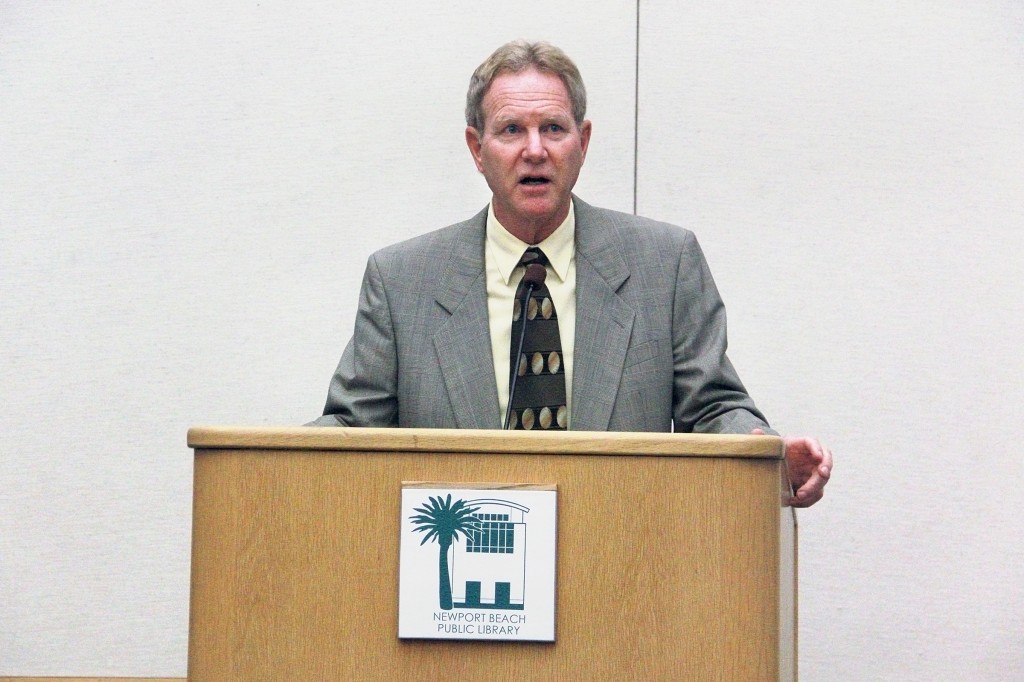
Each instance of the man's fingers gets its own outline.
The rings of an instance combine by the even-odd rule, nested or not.
[[[830,449],[814,438],[795,437],[786,439],[787,457],[793,484],[797,489],[788,502],[789,506],[798,507],[808,507],[823,499],[824,489],[829,480],[833,466],[833,455]]]
[[[804,497],[796,496],[790,498],[789,503],[790,507],[805,508],[811,506],[822,499],[824,495],[824,490],[818,490],[815,494]]]
[[[833,466],[833,456],[832,452],[829,448],[825,447],[823,449],[823,461],[818,468],[819,473],[827,482],[830,476]]]

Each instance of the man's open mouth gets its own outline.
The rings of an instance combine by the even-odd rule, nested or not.
[[[548,179],[543,177],[531,176],[527,176],[520,180],[520,184],[531,185],[540,185],[549,183],[551,181]]]

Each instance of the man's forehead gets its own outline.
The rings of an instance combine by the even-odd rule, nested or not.
[[[508,118],[521,118],[529,116],[536,116],[546,118],[571,118],[571,111],[569,105],[561,102],[553,101],[540,101],[533,99],[499,99],[494,102],[493,110],[487,113],[497,119]]]
[[[520,117],[527,114],[536,113],[551,117],[571,117],[571,103],[566,89],[561,79],[555,74],[532,69],[521,72],[504,72],[494,79],[483,100],[485,113],[496,118]]]

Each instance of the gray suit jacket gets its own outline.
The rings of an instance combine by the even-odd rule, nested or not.
[[[674,226],[590,206],[574,197],[576,214],[576,266],[577,288],[572,421],[573,430],[666,431],[744,433],[768,425],[745,391],[725,353],[727,345],[725,311],[700,248],[691,232]],[[312,424],[323,425],[458,428],[501,428],[489,330],[484,259],[486,208],[469,220],[381,250],[370,257],[363,280],[354,333],[333,376],[323,416]]]

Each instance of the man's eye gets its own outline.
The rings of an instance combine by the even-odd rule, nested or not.
[[[508,124],[503,130],[504,133],[509,134],[513,134],[518,133],[520,129],[518,125],[514,124]]]

